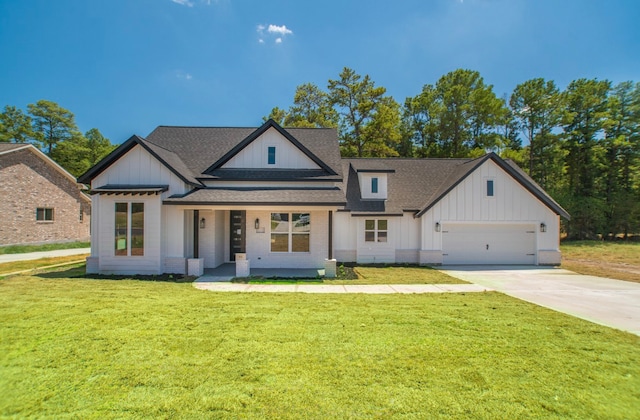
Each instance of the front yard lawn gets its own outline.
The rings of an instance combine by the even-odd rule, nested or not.
[[[496,293],[408,295],[328,295],[215,293],[197,290],[189,284],[124,280],[59,279],[63,272],[33,276],[17,276],[0,281],[0,417],[151,418],[521,418],[525,417],[632,418],[640,412],[640,337],[584,321]]]
[[[566,241],[561,243],[562,261],[562,267],[578,273],[629,281],[640,282],[640,242],[614,242],[592,241]]]
[[[408,266],[357,266],[352,269],[357,278],[353,279],[340,279],[342,267],[338,266],[338,279],[334,280],[329,279],[325,279],[323,283],[332,284],[464,284],[469,283],[462,280],[457,279],[430,267]]]
[[[16,245],[6,246],[0,247],[0,254],[11,254],[26,253],[47,251],[67,249],[86,248],[90,248],[90,242],[66,242],[62,243],[56,243],[36,245]]]

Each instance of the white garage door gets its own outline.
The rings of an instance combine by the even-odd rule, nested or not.
[[[464,224],[444,223],[442,229],[443,251],[443,264],[536,264],[536,240],[535,225],[529,224],[504,224],[493,223]]]

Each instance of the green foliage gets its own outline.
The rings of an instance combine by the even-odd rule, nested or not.
[[[31,126],[32,122],[30,117],[14,106],[6,105],[3,112],[0,115],[0,142],[25,143],[33,136]]]
[[[86,132],[84,136],[78,133],[71,137],[60,142],[54,150],[52,158],[76,177],[80,176],[116,148],[110,141],[102,135],[98,129],[94,128]]]
[[[563,168],[563,155],[560,151],[560,139],[558,135],[554,134],[554,130],[558,125],[562,116],[562,97],[558,89],[553,81],[546,81],[541,78],[536,78],[517,85],[509,101],[513,116],[519,130],[523,132],[528,142],[527,150],[528,154],[527,165],[524,166],[532,178],[544,188],[556,185],[561,181]]]
[[[508,111],[503,100],[495,96],[491,85],[485,85],[484,80],[477,71],[458,69],[441,77],[435,86],[425,85],[420,94],[405,101],[404,119],[411,132],[411,137],[422,148],[420,156],[451,157],[468,157],[473,149],[492,150],[499,148],[504,142],[504,138],[498,133],[498,127],[503,126],[508,122]]]
[[[33,138],[40,144],[42,149],[51,157],[55,148],[60,142],[70,139],[79,135],[78,129],[76,125],[73,113],[53,102],[46,100],[40,100],[35,104],[28,104],[28,110],[32,118]]]
[[[343,156],[372,157],[398,156],[394,146],[400,142],[400,121],[399,106],[392,97],[384,96],[387,90],[383,87],[377,87],[367,74],[363,77],[351,69],[345,67],[336,80],[330,79],[328,83],[328,94],[329,102],[340,116],[339,127]]]

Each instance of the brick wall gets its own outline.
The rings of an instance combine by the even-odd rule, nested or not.
[[[90,237],[90,203],[82,199],[77,185],[30,150],[27,149],[0,155],[0,245],[77,241],[88,241]],[[36,221],[36,211],[38,207],[54,208],[54,220],[50,222]],[[79,221],[81,208],[83,213],[83,220]]]

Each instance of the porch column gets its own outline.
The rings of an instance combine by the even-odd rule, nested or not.
[[[195,259],[199,258],[199,210],[194,210],[193,229],[194,233],[193,237],[194,243],[193,242],[194,250],[194,257]]]
[[[329,210],[328,215],[328,258],[329,260],[333,259],[333,246],[332,239],[333,227],[332,218],[333,212]]]

